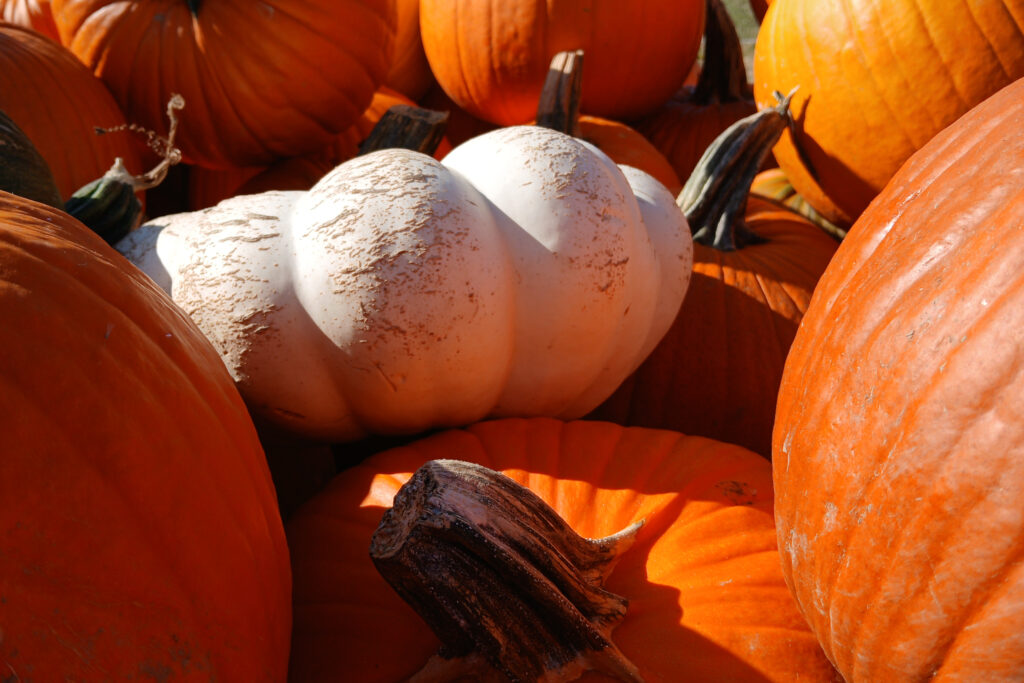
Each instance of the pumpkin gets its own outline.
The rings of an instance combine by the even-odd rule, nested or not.
[[[775,167],[760,171],[755,177],[751,185],[751,193],[763,197],[779,202],[805,216],[820,227],[826,232],[838,240],[842,240],[848,230],[835,225],[822,216],[801,196],[797,193],[781,168]]]
[[[1024,480],[1020,328],[1024,321],[1024,295],[1019,282],[1024,263],[1024,133],[1024,81],[1018,80],[971,110],[912,156],[853,226],[821,280],[789,355],[781,388],[773,451],[779,542],[788,583],[829,656],[849,681],[949,679],[1008,680],[1019,678],[1024,660],[1020,493]]]
[[[50,7],[50,0],[0,0],[0,20],[35,30],[53,40],[59,42],[59,37]]]
[[[642,12],[629,4],[615,1],[567,0],[554,6],[532,0],[466,0],[453,4],[445,0],[420,0],[421,37],[428,62],[440,86],[454,102],[477,118],[504,126],[526,123],[533,118],[550,61],[558,52],[581,49],[587,54],[588,66],[584,79],[581,112],[621,120],[641,116],[668,100],[683,81],[696,58],[704,25],[704,0],[664,0],[646,3]]]
[[[535,124],[575,136],[597,147],[618,164],[632,166],[648,173],[660,181],[673,195],[682,190],[681,182],[666,157],[640,133],[625,123],[597,116],[580,114],[584,53],[580,50],[559,52],[552,60],[538,103]]]
[[[290,627],[290,569],[282,522],[274,501],[274,490],[251,419],[218,355],[200,332],[160,289],[89,230],[62,211],[0,191],[0,421],[4,451],[0,463],[0,621],[3,625],[0,661],[8,676],[26,680],[121,680],[151,673],[179,680],[282,681],[287,667]]]
[[[189,204],[192,211],[216,205],[221,200],[240,194],[253,194],[271,190],[307,190],[334,167],[358,154],[359,146],[387,110],[397,104],[414,104],[408,97],[387,87],[381,87],[374,95],[370,105],[357,121],[322,148],[304,156],[282,159],[267,167],[220,169],[193,168],[189,176]],[[438,148],[436,155],[439,159],[452,148],[446,140]]]
[[[781,578],[775,544],[769,463],[737,446],[665,431],[630,428],[600,422],[513,418],[479,423],[466,428],[442,432],[378,454],[340,473],[322,492],[294,514],[287,527],[295,580],[293,643],[289,680],[300,682],[348,679],[370,682],[402,681],[420,669],[438,648],[438,639],[375,570],[367,551],[372,536],[398,490],[423,463],[440,458],[455,458],[502,472],[550,504],[575,532],[587,538],[602,538],[644,520],[633,545],[621,554],[604,587],[630,601],[624,618],[612,632],[612,639],[647,681],[832,680],[832,670],[798,614]]]
[[[383,84],[413,100],[418,100],[434,85],[435,80],[426,57],[420,35],[419,12],[419,0],[396,0],[396,29],[394,57]]]
[[[707,147],[733,123],[755,112],[756,108],[748,82],[742,47],[735,28],[721,0],[707,0],[707,20],[705,28],[705,50],[704,61],[695,85],[682,87],[671,99],[635,123],[634,127],[649,140],[668,159],[679,179],[688,179]]]
[[[666,335],[640,367],[590,416],[625,424],[672,429],[739,444],[766,457],[770,456],[776,398],[786,356],[817,282],[838,244],[805,217],[775,202],[748,194],[751,179],[787,120],[786,102],[775,109],[766,110],[734,124],[711,145],[679,197],[695,235],[693,275],[680,311]]]
[[[92,74],[66,49],[29,28],[0,24],[0,107],[26,134],[50,168],[59,192],[65,201],[78,189],[101,176],[112,167],[119,156],[131,173],[141,173],[146,150],[130,131],[97,135],[96,128],[126,127],[125,117],[104,84]]]
[[[750,6],[752,11],[759,22],[763,20],[768,8],[771,5],[770,0],[750,0]]]
[[[186,2],[144,2],[137,0],[55,0],[52,5],[62,42],[107,84],[126,115],[134,122],[165,135],[164,107],[171,93],[180,93],[188,103],[190,114],[182,119],[179,143],[186,161],[215,168],[264,165],[282,157],[298,156],[317,149],[354,122],[369,104],[375,90],[381,85],[390,64],[395,26],[394,4],[389,0],[273,0],[256,4],[242,0],[190,0]]]
[[[0,109],[0,146],[3,162],[0,166],[0,190],[36,201],[58,209],[63,208],[64,203],[50,169],[36,148],[17,124]]]
[[[655,345],[676,314],[689,278],[692,239],[671,195],[651,175],[615,164],[592,146],[566,135],[534,126],[504,128],[464,143],[439,162],[425,154],[405,149],[380,150],[341,164],[308,192],[272,192],[229,199],[206,211],[164,217],[139,228],[117,247],[175,298],[215,343],[253,412],[310,438],[343,441],[374,434],[418,432],[429,428],[467,424],[489,415],[583,415],[607,397]]]
[[[980,3],[963,0],[935,3],[900,0],[882,5],[865,1],[824,3],[813,0],[774,0],[759,31],[754,54],[754,92],[759,108],[773,103],[773,91],[788,92],[799,86],[793,100],[794,130],[783,135],[773,153],[797,192],[828,220],[847,229],[912,153],[976,104],[1004,86],[1024,76],[1024,0],[996,0]]]

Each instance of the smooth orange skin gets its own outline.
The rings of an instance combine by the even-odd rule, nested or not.
[[[50,0],[0,0],[0,20],[35,30],[53,40],[59,42],[59,36],[50,6]]]
[[[87,228],[60,211],[0,191],[0,428],[3,456],[0,460],[0,669],[19,680],[121,680],[151,676],[184,681],[281,681],[286,673],[290,630],[290,571],[284,533],[269,473],[252,423],[228,373],[210,343],[161,290]]]
[[[273,190],[308,190],[321,178],[336,166],[357,155],[360,145],[387,110],[394,105],[415,105],[408,97],[383,85],[374,95],[370,105],[355,123],[322,148],[308,155],[281,160],[267,167],[216,169],[192,167],[189,177],[189,202],[192,211],[210,207],[227,198],[240,194],[252,194]],[[444,137],[435,155],[440,158],[452,148]]]
[[[681,91],[682,96],[674,98],[637,123],[636,127],[669,161],[677,176],[684,182],[689,178],[701,157],[713,141],[733,123],[756,112],[756,108],[752,101],[742,100],[726,102],[715,102],[705,105],[698,104],[690,100],[694,89],[686,88]]]
[[[1024,183],[1024,81],[1019,81],[982,103],[912,156],[851,229],[819,285],[792,347],[781,387],[774,441],[774,474],[780,543],[787,580],[828,654],[849,681],[944,680],[1019,680],[1024,660],[1024,572],[1020,492],[1024,486],[1024,391],[1020,331],[1024,325]]]
[[[65,200],[82,186],[102,176],[120,156],[131,173],[143,173],[142,159],[147,153],[136,134],[126,132],[98,135],[94,128],[124,126],[127,120],[106,87],[65,48],[31,29],[20,26],[0,24],[0,107],[28,136],[50,167],[61,195]]]
[[[642,116],[669,99],[685,78],[695,60],[704,30],[705,0],[649,0],[641,5],[613,0],[563,0],[555,3],[538,0],[420,0],[421,37],[427,58],[437,81],[452,100],[475,117],[500,125],[524,124],[535,118],[538,99],[552,58],[561,51],[583,49],[585,57],[580,110],[593,115],[623,120]]]
[[[626,124],[606,118],[587,115],[581,115],[578,120],[578,137],[597,146],[615,162],[643,170],[656,178],[674,195],[678,195],[683,187],[679,177],[665,156],[639,132]]]
[[[369,539],[401,484],[425,461],[440,458],[462,459],[498,469],[537,493],[583,536],[598,537],[617,532],[641,518],[647,520],[634,545],[621,556],[605,587],[631,600],[626,617],[613,632],[613,641],[639,668],[647,681],[831,680],[832,670],[803,624],[780,577],[773,530],[770,468],[765,460],[739,447],[663,431],[626,428],[608,423],[535,418],[495,420],[437,434],[376,455],[338,475],[324,491],[296,513],[287,527],[295,577],[295,624],[290,680],[294,682],[356,680],[366,683],[406,680],[436,652],[439,643],[423,622],[378,575],[368,555]],[[592,674],[579,680],[605,680]]]
[[[435,82],[434,77],[426,57],[420,35],[419,14],[419,0],[396,0],[396,30],[394,54],[384,85],[407,96],[413,100],[419,100]]]
[[[770,201],[750,196],[745,220],[752,230],[769,241],[727,253],[695,243],[693,275],[684,302],[671,328],[649,357],[591,417],[627,424],[676,430],[738,444],[769,458],[776,398],[786,356],[816,284],[838,246],[835,241],[801,215]]]
[[[396,16],[392,0],[203,0],[195,18],[184,0],[54,0],[51,4],[62,42],[106,83],[128,118],[134,123],[167,135],[166,104],[173,93],[180,93],[186,101],[177,141],[187,162],[215,168],[266,165],[278,158],[298,156],[317,149],[357,120],[384,79],[391,62]]]
[[[775,106],[774,89],[786,94],[799,85],[791,107],[796,123],[797,141],[786,131],[774,149],[776,158],[798,192],[823,216],[844,228],[852,224],[904,162],[938,132],[997,90],[1024,76],[1024,0],[994,0],[986,3],[957,0],[856,0],[823,3],[818,0],[775,0],[766,14],[757,39],[754,57],[754,94],[759,108]],[[800,146],[817,175],[817,181],[802,161],[794,145]]]

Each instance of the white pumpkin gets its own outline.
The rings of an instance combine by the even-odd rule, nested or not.
[[[308,192],[273,192],[232,198],[204,211],[167,216],[143,225],[119,244],[117,248],[159,284],[191,316],[219,350],[252,411],[304,436],[334,441],[467,424],[487,417],[544,415],[569,419],[583,416],[606,398],[641,362],[669,328],[681,304],[693,265],[689,226],[668,190],[645,172],[617,166],[597,148],[564,134],[533,126],[502,128],[464,143],[439,162],[424,154],[398,149],[378,151],[341,164]]]

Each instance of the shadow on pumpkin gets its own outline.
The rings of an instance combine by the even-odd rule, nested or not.
[[[694,271],[682,308],[664,338],[635,372],[627,378],[613,394],[586,417],[629,425],[672,430],[738,444],[770,459],[776,400],[785,360],[803,314],[791,300],[781,300],[766,306],[764,290],[751,295],[708,274]],[[778,276],[752,262],[746,268],[747,272],[763,273],[766,281]]]
[[[648,576],[657,542],[671,538],[682,517],[718,514],[722,510],[758,517],[770,544],[775,540],[771,524],[770,469],[763,459],[731,447],[660,431],[624,429],[609,423],[579,421],[568,423],[543,418],[496,420],[446,432],[377,455],[343,472],[316,498],[299,510],[288,525],[294,580],[294,623],[290,681],[401,681],[417,672],[440,645],[421,620],[378,575],[368,555],[370,539],[397,488],[425,461],[437,458],[457,458],[504,471],[552,504],[577,531],[592,537],[616,532],[642,516],[646,524],[612,572],[606,588],[631,600],[627,616],[613,633],[613,641],[639,667],[648,681],[705,680],[765,681],[770,679],[737,655],[685,624],[681,586],[687,583],[707,584],[706,577],[686,577],[687,567],[674,567],[668,557],[687,555],[661,545],[658,571],[668,576],[657,582]],[[760,624],[741,623],[748,617],[728,614],[736,603],[727,599],[709,607],[706,594],[694,613],[713,616],[702,627],[714,632],[718,620],[738,632],[756,630]],[[722,481],[747,487],[748,498],[723,505]],[[769,582],[790,602],[779,571]],[[678,460],[692,456],[693,472]],[[729,539],[706,539],[710,544],[728,545]],[[722,448],[742,454],[737,458],[723,454]],[[580,680],[607,680],[592,673]],[[779,610],[777,601],[766,610]],[[767,626],[764,638],[774,637]]]

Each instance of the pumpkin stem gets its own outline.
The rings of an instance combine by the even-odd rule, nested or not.
[[[743,218],[751,185],[764,160],[791,120],[789,105],[795,90],[787,96],[775,93],[778,103],[776,107],[765,109],[734,123],[715,139],[704,153],[676,201],[685,214],[692,230],[695,242],[723,251],[730,251],[766,241],[745,226]]]
[[[689,101],[696,105],[705,106],[718,102],[753,101],[752,89],[748,81],[741,41],[729,14],[721,0],[706,0],[706,12],[707,16],[704,37],[704,60],[698,80]]]
[[[396,104],[389,108],[380,119],[359,147],[359,155],[364,155],[381,149],[398,148],[414,150],[432,156],[442,140],[450,113],[437,111],[401,104]]]
[[[553,58],[539,98],[536,119],[536,125],[561,132],[579,138],[579,112],[584,54],[582,50],[558,52]]]
[[[29,138],[20,127],[0,109],[0,149],[2,153],[0,168],[0,189],[50,206],[61,210],[64,204],[50,167]]]
[[[150,147],[163,158],[150,172],[135,176],[126,168],[122,159],[117,158],[112,166],[102,177],[87,184],[75,192],[64,205],[65,211],[79,220],[112,245],[121,239],[141,221],[142,205],[135,193],[158,186],[165,178],[170,167],[182,161],[181,151],[174,145],[179,123],[177,111],[184,109],[185,101],[181,95],[175,94],[169,100],[167,110],[169,121],[169,130],[166,138],[132,124],[108,128],[96,128],[97,135],[126,130],[146,133]]]
[[[625,681],[642,681],[637,669],[610,640],[610,633],[625,614],[628,601],[601,588],[619,555],[633,543],[642,521],[612,536],[597,540],[581,538],[541,498],[504,475],[482,466],[455,460],[435,460],[424,464],[396,494],[393,507],[384,516],[371,541],[370,555],[381,575],[417,611],[443,643],[439,651],[412,681],[452,680],[462,675],[478,680],[569,681],[591,669]]]
[[[193,17],[197,17],[201,4],[200,0],[186,0],[186,3]]]

